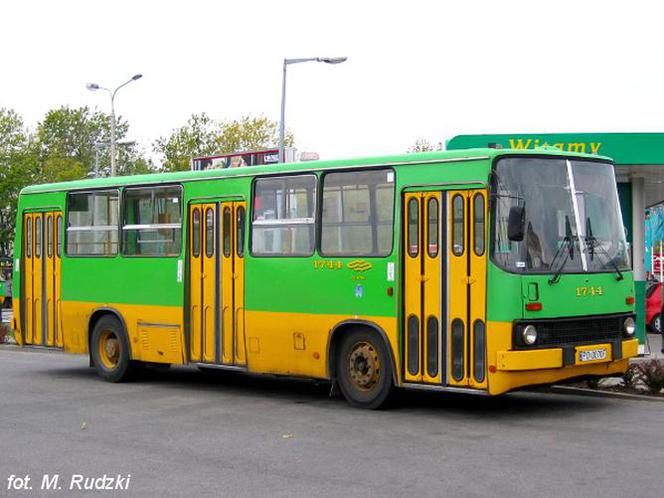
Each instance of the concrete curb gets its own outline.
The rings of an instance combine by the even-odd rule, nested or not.
[[[582,388],[570,386],[552,386],[548,391],[552,393],[584,396],[595,397],[599,397],[637,401],[664,402],[664,397],[659,396],[643,395],[616,392],[598,389]]]

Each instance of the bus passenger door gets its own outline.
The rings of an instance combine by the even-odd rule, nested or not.
[[[23,282],[24,296],[22,296],[21,307],[24,326],[24,344],[39,345],[53,347],[63,347],[60,319],[60,292],[61,247],[62,213],[58,212],[25,213],[23,224]]]
[[[443,236],[445,232],[440,221],[445,220],[445,196],[440,192],[415,192],[406,194],[404,198],[404,299],[404,378],[406,382],[437,384],[445,383],[446,343],[445,317],[446,313],[446,288],[442,285],[446,262]]]
[[[44,274],[43,267],[44,258],[43,251],[43,213],[33,213],[34,237],[33,268],[33,284],[32,295],[33,299],[32,314],[32,321],[33,325],[32,332],[32,344],[41,345],[45,345],[45,337],[43,333],[44,322],[43,301],[43,278]]]
[[[448,327],[450,331],[449,346],[449,385],[479,388],[486,388],[486,223],[486,190],[481,190],[448,191],[447,200],[449,206],[448,231],[449,244],[448,249],[449,267],[447,277],[447,286],[449,293]]]
[[[55,320],[54,312],[55,308],[55,268],[54,245],[54,213],[48,212],[44,214],[45,223],[44,221],[44,241],[45,245],[44,256],[44,296],[43,300],[44,310],[44,329],[45,345],[50,346],[54,346],[55,330],[54,324]]]
[[[54,226],[54,237],[55,241],[54,258],[54,307],[53,311],[54,321],[54,331],[55,337],[54,342],[54,346],[62,348],[64,345],[64,336],[62,328],[62,310],[61,287],[61,265],[64,239],[63,228],[63,216],[62,212],[55,212],[54,217],[55,221]]]
[[[220,257],[221,321],[222,363],[230,365],[242,366],[246,364],[244,304],[244,255],[246,215],[246,202],[222,202],[220,206],[221,214],[221,246]]]
[[[26,344],[34,344],[34,294],[33,290],[34,284],[34,219],[35,215],[32,213],[25,213],[23,219],[23,243],[24,243],[22,267],[23,271],[23,289],[21,307],[23,318],[23,342]]]
[[[191,205],[189,211],[189,242],[188,246],[189,280],[189,307],[188,311],[189,327],[189,357],[190,361],[195,362],[201,361],[201,343],[202,331],[201,318],[202,314],[201,310],[202,280],[202,237],[201,222],[202,205]]]

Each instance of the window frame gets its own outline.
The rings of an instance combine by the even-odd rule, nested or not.
[[[122,192],[120,188],[116,187],[104,188],[88,190],[76,190],[68,191],[65,200],[65,211],[63,214],[63,255],[69,258],[104,258],[108,259],[120,257],[121,253],[121,232],[120,232],[122,212]],[[115,253],[105,254],[70,254],[68,250],[69,236],[69,216],[70,208],[69,198],[73,195],[88,194],[92,195],[100,193],[110,193],[116,191],[118,202],[117,224],[115,228],[117,235],[117,249]],[[109,228],[110,233],[112,225],[100,225],[100,227]],[[87,227],[79,227],[83,230],[71,230],[74,231],[93,231],[84,229]]]
[[[440,235],[441,231],[440,214],[441,210],[440,203],[437,197],[428,197],[426,204],[426,217],[427,229],[426,252],[427,256],[432,259],[437,258],[440,253]],[[431,213],[435,212],[435,244],[436,248],[435,253],[431,251],[432,240],[431,221]],[[431,211],[431,203],[435,204],[435,210]]]
[[[249,218],[249,228],[248,247],[250,256],[254,258],[312,258],[318,251],[318,241],[320,230],[319,224],[320,198],[321,188],[320,173],[314,171],[306,172],[295,172],[291,174],[278,174],[261,176],[257,176],[253,178],[251,186],[251,195],[248,203],[251,210],[245,210],[245,218]],[[279,253],[272,254],[260,253],[255,252],[253,247],[255,219],[254,218],[254,208],[256,196],[256,188],[259,181],[264,180],[273,180],[297,178],[303,177],[313,177],[315,190],[313,198],[313,210],[311,218],[294,218],[290,220],[311,220],[311,222],[307,221],[294,222],[290,221],[272,220],[268,223],[259,223],[258,226],[280,225],[287,226],[307,226],[313,228],[313,242],[311,251],[308,253],[292,253],[287,254]],[[269,221],[267,220],[257,220],[260,221]]]
[[[218,209],[216,202],[214,206],[208,205],[202,211],[202,224],[204,227],[202,239],[203,240],[202,249],[200,252],[201,256],[205,259],[215,258],[218,250],[218,221],[217,217]],[[208,214],[211,214],[211,224],[208,226]],[[209,227],[211,230],[211,238],[207,239],[210,234]]]
[[[421,208],[420,203],[420,199],[416,197],[410,197],[406,204],[406,211],[405,215],[406,221],[406,252],[407,256],[414,259],[419,257],[420,253],[420,233],[421,229],[420,224],[420,212]],[[415,253],[411,252],[412,243],[411,236],[411,231],[412,227],[410,218],[411,212],[411,206],[414,202],[416,215],[415,224],[415,241],[416,249]]]
[[[245,205],[239,205],[235,210],[235,255],[239,258],[244,258],[245,252],[246,234],[247,228],[246,229],[247,211]],[[240,220],[240,212],[242,212],[242,220]],[[240,239],[240,233],[242,236]]]
[[[317,220],[316,250],[321,257],[332,258],[342,258],[383,259],[393,257],[395,246],[395,239],[399,239],[399,235],[395,236],[395,225],[398,221],[397,211],[398,207],[397,198],[400,194],[397,183],[397,176],[394,167],[387,165],[382,165],[375,167],[360,167],[324,170],[320,172],[318,202],[320,215]],[[391,241],[391,245],[385,254],[351,254],[327,253],[322,250],[322,240],[323,226],[322,211],[325,181],[325,177],[330,174],[347,173],[367,173],[381,171],[388,173],[392,173],[392,182],[393,187],[392,204]]]
[[[121,192],[120,207],[120,212],[118,220],[119,240],[119,249],[118,254],[124,258],[155,258],[182,259],[183,248],[186,243],[184,234],[185,226],[185,220],[189,219],[185,212],[184,199],[184,190],[182,184],[139,185],[129,185],[124,187]],[[124,237],[123,236],[125,230],[124,217],[126,212],[125,207],[125,199],[127,190],[147,190],[170,189],[178,189],[179,195],[180,212],[181,216],[179,225],[180,229],[180,239],[179,252],[176,254],[166,255],[127,254],[125,251]],[[177,223],[161,224],[137,224],[127,225],[132,230],[139,230],[143,228],[176,228]]]
[[[190,239],[191,243],[190,250],[190,254],[192,258],[198,258],[201,256],[202,242],[202,233],[201,226],[202,217],[201,212],[204,210],[196,206],[191,212],[190,220],[191,226]]]
[[[473,215],[472,225],[473,247],[474,254],[479,257],[483,257],[486,253],[486,202],[484,194],[480,192],[478,192],[473,195],[472,203]],[[478,233],[477,226],[478,222],[477,213],[477,198],[481,199],[482,209],[481,229],[482,245],[482,251],[478,251],[477,242],[477,237]]]
[[[25,257],[32,259],[34,251],[33,250],[33,241],[34,237],[33,230],[33,217],[31,212],[25,220],[24,229],[27,225],[27,229],[25,229],[25,250],[26,254]]]
[[[450,245],[453,256],[458,257],[463,257],[466,253],[466,248],[468,244],[466,239],[467,237],[467,228],[466,224],[467,212],[466,214],[467,203],[464,195],[459,193],[455,193],[452,198],[451,205],[451,220],[452,218],[451,243]],[[461,234],[462,240],[461,251],[457,252],[455,248],[455,235],[456,223],[454,209],[457,198],[461,200],[462,211],[461,224],[462,230]]]

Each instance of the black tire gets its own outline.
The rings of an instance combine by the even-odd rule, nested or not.
[[[659,314],[656,314],[651,320],[650,327],[651,331],[655,333],[661,333],[661,318]]]
[[[122,324],[115,316],[105,314],[96,324],[93,330],[90,346],[90,352],[93,363],[98,374],[101,378],[109,382],[124,382],[134,378],[139,369],[139,363],[131,360],[127,335]],[[113,341],[112,354],[106,348],[102,353],[102,349],[109,341]]]
[[[336,365],[336,376],[339,387],[346,400],[353,406],[366,409],[377,409],[385,405],[389,398],[393,387],[393,375],[392,362],[385,343],[377,333],[368,329],[355,329],[344,334],[337,350]]]

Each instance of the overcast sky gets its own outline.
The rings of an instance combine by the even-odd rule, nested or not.
[[[115,109],[130,122],[130,138],[140,141],[149,152],[154,139],[185,123],[191,113],[205,112],[218,119],[233,119],[248,114],[279,120],[282,60],[286,57],[347,56],[348,62],[335,66],[313,63],[289,66],[286,121],[300,151],[318,151],[323,159],[406,151],[419,137],[440,142],[462,133],[664,131],[664,9],[659,2],[559,1],[538,2],[496,1],[270,1],[68,1],[4,0],[0,7],[0,107],[14,108],[33,127],[48,110],[62,105],[110,108],[107,94],[85,90],[88,80],[113,87],[139,71],[145,77],[118,92]]]

